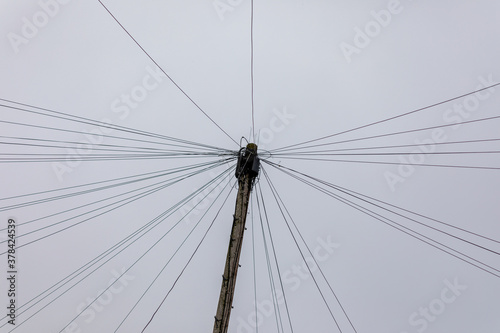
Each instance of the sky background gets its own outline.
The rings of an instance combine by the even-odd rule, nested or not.
[[[257,141],[261,149],[270,150],[340,132],[417,109],[474,91],[485,82],[500,82],[500,3],[493,1],[357,1],[256,0],[254,5],[255,127],[262,134]],[[166,77],[147,81],[154,86],[135,107],[124,108],[123,97],[143,85],[156,67],[97,1],[0,1],[0,98],[20,102],[119,125],[233,150],[239,147],[215,126]],[[422,243],[263,164],[311,249],[319,249],[328,238],[337,246],[320,265],[358,332],[390,333],[500,332],[500,286],[498,278]],[[155,1],[105,0],[107,7],[176,83],[236,141],[251,132],[250,29],[250,1]],[[392,162],[396,165],[384,165],[287,160],[274,155],[270,161],[495,239],[500,239],[499,216],[500,179],[498,170],[417,167],[410,176],[401,176],[398,156],[368,157],[364,160]],[[158,215],[224,170],[225,166],[190,179],[70,229],[19,249],[18,306],[32,298]],[[146,332],[206,332],[212,330],[234,209],[234,191],[196,254]],[[78,165],[64,164],[66,172],[57,171],[53,163],[0,163],[2,182],[1,198],[106,180],[213,160],[167,160],[84,162]],[[284,287],[295,332],[338,332],[311,278],[298,278],[292,269],[303,261],[286,227],[262,173],[261,183],[281,273],[288,273]],[[201,208],[198,214],[192,214],[126,274],[129,278],[105,305],[74,320],[73,332],[113,332],[205,211]],[[128,267],[182,216],[178,211],[158,227],[28,321],[20,314],[17,332],[58,332],[72,321],[81,305],[96,297],[123,268]],[[345,140],[499,115],[500,87],[496,87],[466,116],[458,117],[453,105],[464,105],[464,98],[395,120],[331,139]],[[118,332],[140,332],[177,278],[217,212],[212,209]],[[248,219],[229,332],[249,332],[254,302],[251,226]],[[10,216],[20,223],[123,193],[119,188],[37,205],[0,211],[0,223],[4,229]],[[96,126],[59,120],[0,107],[1,120],[89,132],[96,130]],[[447,142],[496,138],[500,121],[496,120],[442,129]],[[468,287],[426,326],[410,324],[412,314],[439,301],[447,287],[447,281]],[[258,304],[269,304],[271,293],[258,217],[254,211]],[[0,122],[0,135],[74,141],[86,139],[83,134],[35,129]],[[425,155],[425,163],[500,167],[498,154],[449,156]],[[337,146],[343,148],[412,144],[434,138],[431,130]],[[421,228],[416,229],[499,269],[499,257]],[[317,280],[344,332],[353,332],[320,275]],[[437,150],[498,150],[498,141],[465,146],[440,146]],[[72,216],[69,212],[19,228],[19,235]],[[262,315],[259,332],[277,332],[274,315]],[[371,26],[379,27],[364,45],[355,45],[359,31]],[[1,153],[37,153],[41,150],[1,145]],[[62,225],[19,239],[18,246],[59,229]],[[462,234],[458,234],[500,252],[499,245]],[[382,26],[376,24],[375,16],[394,11]],[[6,304],[7,281],[0,282],[1,304]],[[390,185],[387,175],[399,175],[405,181]],[[23,203],[22,199],[1,200],[1,206]],[[358,49],[349,57],[342,51],[348,44]],[[25,27],[38,19],[42,22],[34,32]],[[290,332],[288,321],[282,312],[284,332]],[[103,144],[124,144],[108,137]],[[221,207],[226,190],[213,209]],[[229,10],[217,12],[216,3]],[[0,332],[10,332],[11,327],[1,327]],[[29,311],[40,309],[45,300]]]

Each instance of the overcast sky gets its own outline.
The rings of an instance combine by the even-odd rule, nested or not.
[[[333,1],[320,0],[254,1],[255,129],[260,152],[330,135],[428,106],[500,82],[500,1],[431,0]],[[0,98],[185,140],[235,150],[239,147],[205,116],[158,68],[96,0],[0,0]],[[350,319],[357,332],[396,333],[498,333],[500,329],[500,279],[390,227],[264,164],[268,173]],[[499,116],[500,91],[497,87],[391,121],[316,143],[334,142],[400,131],[455,124],[444,128],[326,147],[355,148],[424,143],[428,146],[392,149],[414,155],[335,157],[341,159],[389,162],[393,165],[294,160],[273,156],[270,161],[499,241],[500,237],[500,170],[411,166],[415,163],[500,167],[499,154],[424,155],[422,149],[438,151],[500,151],[498,141],[461,145],[428,145],[434,143],[498,138],[499,120],[463,124],[459,122]],[[185,93],[237,142],[251,133],[250,28],[250,0],[162,1],[104,0],[108,8]],[[118,331],[140,333],[180,274],[227,195],[226,189],[205,217],[206,206],[192,213],[93,305],[77,316],[84,308],[184,215],[178,212],[33,317],[24,321],[60,292],[56,293],[17,318],[16,332],[84,332],[113,332],[201,217],[201,223]],[[18,307],[153,219],[230,166],[224,165],[18,250]],[[234,190],[195,256],[145,332],[210,332],[213,326],[234,209]],[[0,163],[2,178],[1,198],[101,181],[215,160],[204,159],[74,162],[75,150],[53,149],[69,158],[59,163]],[[261,171],[260,181],[294,332],[339,332],[310,275],[301,267],[302,260]],[[229,332],[255,332],[252,231],[255,231],[255,246],[259,332],[278,332],[271,296],[267,266],[256,202],[253,196],[254,229],[248,219]],[[19,224],[155,183],[151,181],[22,208],[0,209],[1,229],[11,217]],[[1,136],[78,142],[95,139],[90,148],[96,155],[100,144],[124,144],[139,147],[153,145],[75,133],[20,126],[0,122]],[[96,134],[97,126],[40,116],[1,106],[1,120]],[[500,266],[499,257],[396,216],[383,214],[489,265],[496,275]],[[343,332],[354,332],[318,270],[314,275]],[[18,227],[18,235],[76,216],[72,211]],[[79,218],[18,239],[19,246],[84,219]],[[0,153],[45,153],[49,150],[1,144]],[[499,244],[447,228],[450,232],[498,252]],[[0,279],[1,304],[8,303],[6,279]],[[284,332],[291,331],[283,303],[280,308]],[[0,201],[1,207],[23,203],[27,197]],[[7,271],[6,257],[2,255],[1,271]],[[0,332],[10,332],[12,325],[1,327]],[[92,210],[89,205],[75,212],[82,213]],[[135,136],[114,131],[111,135]],[[445,228],[424,218],[425,223]]]

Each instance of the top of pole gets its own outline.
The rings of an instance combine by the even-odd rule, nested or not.
[[[260,161],[258,157],[257,151],[258,147],[255,143],[248,143],[246,147],[240,149],[238,159],[237,166],[235,172],[235,177],[239,179],[245,175],[250,175],[252,179],[258,175],[260,167]]]
[[[257,152],[258,146],[254,143],[248,143],[246,147],[248,151],[249,150],[253,152],[251,153],[257,154]]]

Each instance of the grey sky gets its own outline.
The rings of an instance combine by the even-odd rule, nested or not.
[[[327,1],[323,0],[255,1],[255,128],[261,131],[260,144],[269,150],[343,131],[465,94],[500,80],[500,1],[426,0]],[[0,0],[0,98],[7,99],[119,125],[230,149],[238,147],[201,113],[155,66],[96,1],[24,1]],[[500,286],[498,278],[413,239],[269,167],[264,165],[311,249],[321,254],[321,267],[358,332],[395,333],[497,333],[500,329]],[[250,0],[193,1],[105,0],[107,7],[183,90],[237,141],[250,133]],[[409,166],[397,156],[371,157],[363,159],[396,163],[385,165],[286,160],[275,157],[270,160],[319,178],[499,240],[500,171]],[[19,306],[158,215],[212,178],[206,173],[19,250]],[[208,332],[212,329],[234,207],[233,192],[203,244],[146,332]],[[2,178],[1,198],[144,173],[206,161],[190,159],[67,163],[0,163]],[[294,332],[338,332],[310,277],[302,277],[297,269],[302,261],[262,174],[261,181],[271,225]],[[116,285],[110,299],[75,320],[73,332],[113,332],[136,301],[205,211],[200,208],[177,228]],[[58,332],[94,297],[183,216],[178,211],[153,231],[13,332]],[[403,118],[330,139],[336,141],[497,116],[500,103],[500,85],[475,100],[464,98]],[[118,332],[140,332],[184,266],[214,216],[213,208]],[[337,146],[342,148],[413,144],[438,139],[444,142],[496,138],[500,122],[494,120],[472,124],[375,139]],[[230,332],[249,332],[254,304],[251,228],[249,219],[242,255]],[[10,216],[20,223],[122,193],[122,188],[58,201],[0,212],[2,229]],[[266,315],[271,293],[258,220],[255,215],[258,297],[261,324],[258,332],[277,332],[274,314]],[[97,130],[93,125],[70,123],[0,107],[1,120],[90,132]],[[446,156],[417,154],[425,164],[500,166],[498,154]],[[75,141],[89,139],[82,134],[49,131],[0,123],[0,135]],[[500,269],[499,257],[406,222],[409,226]],[[344,332],[353,332],[320,275],[317,280]],[[498,141],[465,146],[440,146],[437,151],[470,150],[498,150]],[[18,228],[19,235],[72,216],[68,213]],[[443,306],[439,314],[425,318],[420,309]],[[500,252],[499,245],[459,233],[463,236]],[[1,304],[7,303],[5,278],[0,280]],[[147,95],[126,102],[125,97],[142,91]],[[15,153],[18,148],[2,145],[2,153]],[[284,332],[290,332],[286,314],[282,312]],[[19,245],[49,232],[20,239]],[[102,144],[124,144],[108,137]],[[411,152],[418,148],[401,148],[395,151]],[[19,200],[2,201],[4,205],[23,202]],[[34,31],[28,26],[42,19]],[[21,152],[39,153],[35,147]],[[4,254],[0,267],[6,267]]]

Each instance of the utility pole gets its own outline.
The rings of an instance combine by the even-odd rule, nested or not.
[[[235,175],[238,179],[238,183],[239,187],[237,196],[230,241],[229,244],[218,306],[215,318],[213,333],[227,333],[234,294],[241,250],[250,195],[254,181],[258,174],[260,165],[259,159],[257,155],[257,145],[250,143],[244,148],[240,149]]]

